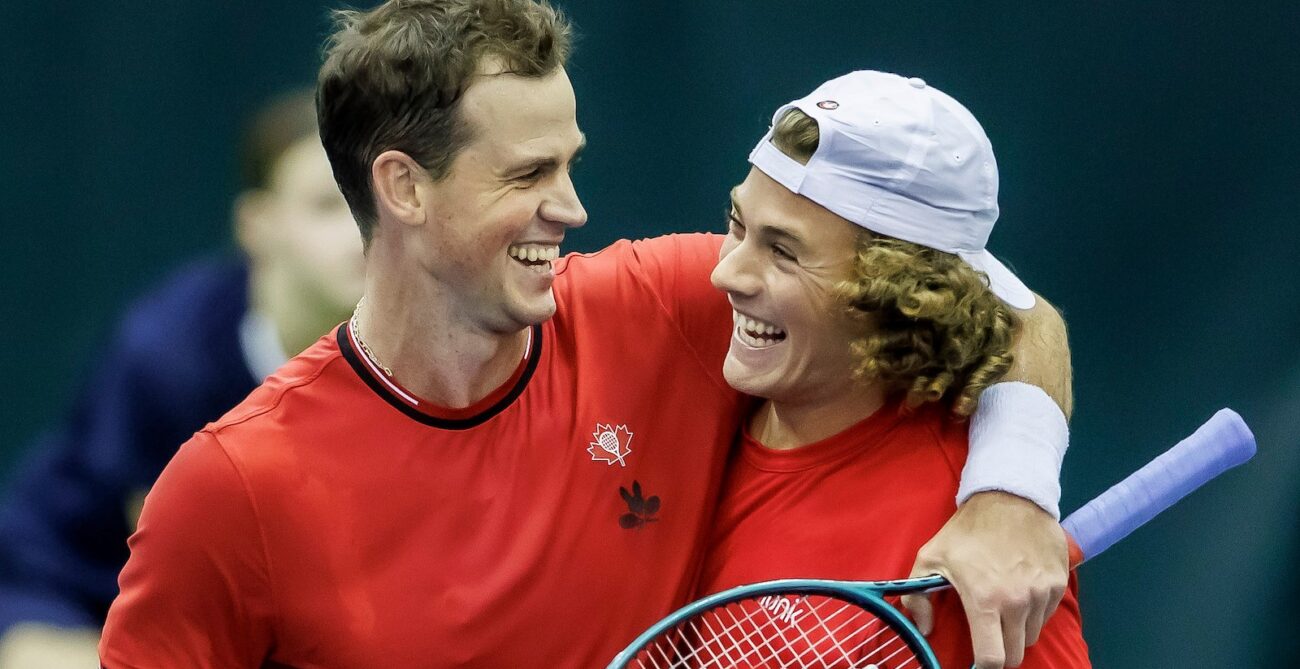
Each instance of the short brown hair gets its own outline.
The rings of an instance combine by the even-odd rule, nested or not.
[[[242,188],[250,190],[269,188],[272,173],[283,154],[292,146],[305,139],[317,137],[317,125],[313,89],[302,88],[281,94],[271,99],[256,112],[245,128],[240,144],[240,179]]]
[[[384,151],[401,150],[425,168],[435,180],[445,177],[455,157],[473,138],[473,130],[460,116],[459,103],[485,56],[499,59],[508,73],[539,78],[565,65],[570,45],[571,28],[566,18],[543,0],[389,0],[369,11],[341,10],[334,13],[336,29],[327,44],[324,64],[319,72],[316,97],[320,133],[336,179],[361,230],[363,241],[369,243],[377,216],[370,176],[372,162]]]
[[[906,392],[906,405],[912,407],[948,397],[953,413],[964,418],[975,411],[981,391],[1002,377],[1014,362],[1010,350],[1021,323],[1012,310],[989,290],[986,278],[953,254],[863,230],[859,233],[852,278],[838,285],[836,292],[850,316],[864,327],[850,344],[857,360],[853,373],[860,380],[882,383],[890,392]],[[778,119],[771,142],[790,157],[806,164],[817,148],[819,137],[816,121],[796,108]]]

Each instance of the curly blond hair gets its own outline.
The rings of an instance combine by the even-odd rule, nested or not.
[[[953,254],[863,230],[859,233],[852,278],[840,283],[835,290],[850,317],[861,326],[851,345],[856,361],[853,374],[859,381],[883,384],[889,392],[906,392],[905,406],[912,408],[948,398],[953,415],[966,418],[974,412],[981,392],[1004,375],[1014,361],[1010,349],[1021,324],[1019,318],[988,289],[987,278]],[[805,164],[816,150],[819,139],[816,121],[797,109],[788,112],[777,121],[772,140],[779,150]]]

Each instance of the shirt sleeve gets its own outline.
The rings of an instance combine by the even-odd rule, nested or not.
[[[573,281],[576,299],[588,304],[614,305],[613,309],[634,309],[638,312],[625,314],[626,318],[647,318],[647,309],[652,309],[655,316],[667,318],[675,325],[685,345],[712,376],[721,381],[721,367],[730,341],[731,313],[725,294],[712,286],[710,276],[717,263],[723,237],[714,233],[674,234],[637,241],[620,241],[597,253],[567,257],[563,270],[582,274]]]
[[[104,668],[181,666],[190,667],[260,667],[272,644],[273,603],[269,570],[254,501],[242,476],[215,437],[202,431],[181,447],[146,498],[138,529],[129,541],[131,555],[119,579],[120,592],[109,611],[99,650]]]
[[[674,234],[632,243],[632,251],[642,278],[670,316],[688,335],[712,334],[716,339],[718,323],[730,321],[725,295],[712,285],[710,276],[717,263],[723,237],[714,234],[697,233],[693,234]]]

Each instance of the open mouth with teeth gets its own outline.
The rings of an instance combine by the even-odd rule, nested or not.
[[[519,244],[521,245],[511,245],[508,249],[508,254],[513,260],[538,273],[543,273],[551,270],[551,264],[559,255],[559,245]]]
[[[758,320],[737,312],[733,311],[733,315],[736,327],[736,335],[741,342],[753,348],[764,348],[773,346],[785,340],[787,336],[786,331],[781,328],[770,323]]]

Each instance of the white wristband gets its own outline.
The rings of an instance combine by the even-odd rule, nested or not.
[[[956,500],[959,506],[975,493],[993,490],[1004,491],[1032,501],[1059,520],[1060,470],[1068,442],[1068,426],[1064,415],[1055,402],[1039,387],[1020,382],[1004,382],[990,386],[980,394],[978,407],[971,420],[968,453]]]

